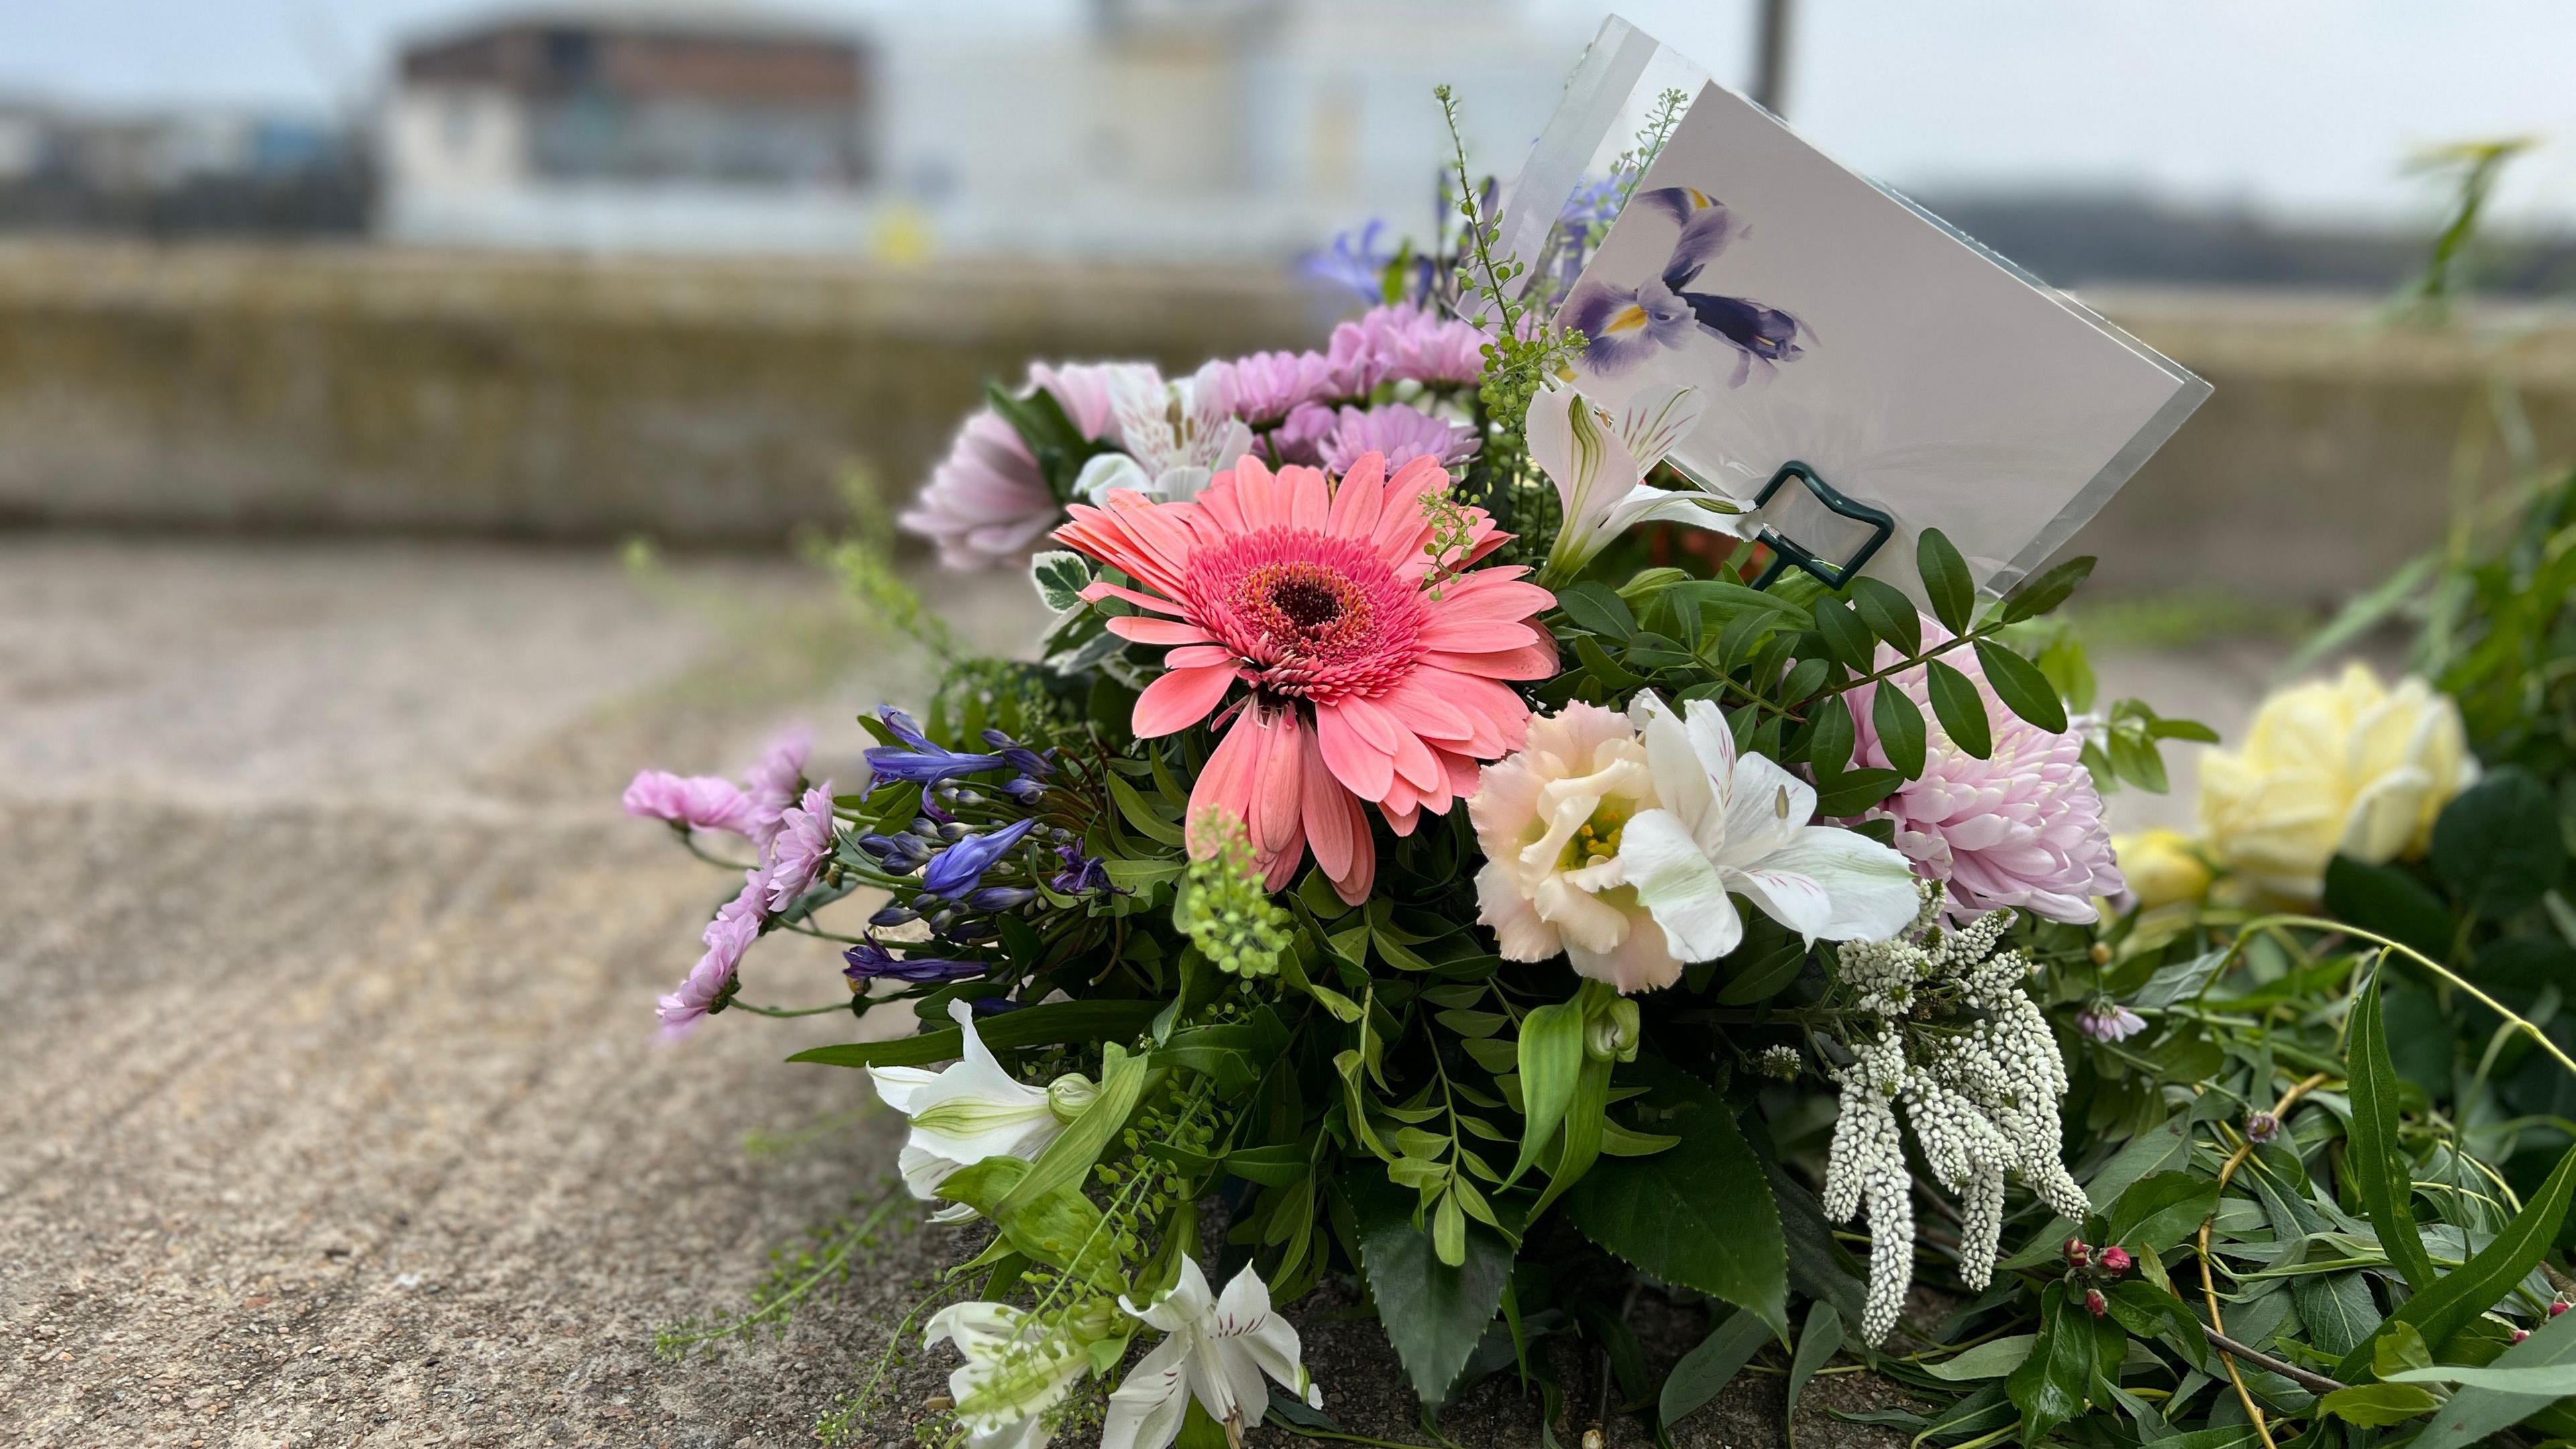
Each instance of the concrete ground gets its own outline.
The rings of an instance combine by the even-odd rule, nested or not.
[[[918,693],[921,673],[877,648],[817,576],[787,562],[703,564],[638,577],[606,557],[457,545],[208,543],[0,536],[0,1090],[0,1441],[13,1445],[796,1445],[872,1369],[903,1311],[962,1243],[900,1204],[786,1328],[672,1361],[653,1352],[658,1328],[739,1315],[778,1247],[885,1193],[896,1134],[855,1072],[778,1065],[791,1050],[849,1035],[845,1019],[719,1019],[678,1047],[656,1043],[650,1008],[694,957],[694,927],[726,884],[616,809],[617,789],[638,764],[736,771],[789,719],[819,727],[821,773],[854,766],[856,708]],[[1317,1369],[1352,1429],[1418,1442],[1380,1336],[1317,1311],[1306,1316]],[[2105,684],[2232,726],[2278,650],[2111,660]],[[831,956],[773,945],[754,956],[746,998],[793,1006],[840,991]],[[1689,1436],[1708,1445],[1778,1443],[1777,1379],[1746,1379]],[[1004,585],[942,590],[942,613],[999,648],[1022,638],[1033,607]],[[946,1363],[897,1363],[888,1410],[862,1420],[857,1443],[903,1444]],[[1531,1413],[1499,1386],[1463,1406],[1446,1427],[1468,1443],[1530,1443]],[[1879,1402],[1886,1390],[1840,1378],[1831,1402]],[[1698,1334],[1694,1319],[1654,1339],[1676,1353]]]

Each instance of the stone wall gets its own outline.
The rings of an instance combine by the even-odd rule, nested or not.
[[[902,490],[934,459],[987,378],[1016,378],[1030,356],[1135,355],[1186,368],[1212,354],[1312,344],[1336,306],[1272,274],[968,268],[899,271],[807,262],[608,261],[425,254],[361,248],[163,249],[104,244],[0,247],[0,519],[95,526],[437,532],[577,540],[647,532],[675,543],[761,545],[837,512],[837,477],[856,460]],[[2363,304],[2254,296],[2138,294],[2093,298],[2107,313],[2215,382],[2217,394],[2082,538],[2112,586],[2207,582],[2258,594],[2311,600],[2365,584],[2442,526],[2462,430],[2483,413],[2492,375],[2519,378],[2542,452],[2576,453],[2576,319],[2518,313],[2509,344],[2373,329]]]

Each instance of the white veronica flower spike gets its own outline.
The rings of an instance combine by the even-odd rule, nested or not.
[[[1301,1347],[1295,1328],[1273,1314],[1268,1287],[1250,1265],[1239,1272],[1215,1301],[1197,1263],[1185,1257],[1176,1287],[1151,1307],[1140,1310],[1122,1295],[1122,1309],[1169,1335],[1137,1364],[1109,1400],[1100,1449],[1167,1449],[1177,1438],[1192,1396],[1239,1447],[1244,1430],[1261,1424],[1268,1402],[1265,1374],[1320,1409],[1323,1400],[1300,1363]]]
[[[1541,576],[1541,583],[1562,583],[1623,532],[1645,521],[1671,521],[1709,527],[1719,505],[1708,494],[1657,489],[1643,481],[1675,443],[1690,433],[1707,406],[1698,389],[1656,384],[1637,392],[1616,415],[1569,387],[1543,388],[1529,407],[1524,433],[1530,457],[1559,489],[1564,519]]]
[[[1723,714],[1712,701],[1694,700],[1678,715],[1652,691],[1642,691],[1630,702],[1630,723],[1641,732],[1660,807],[1639,812],[1625,823],[1617,852],[1625,880],[1665,933],[1675,957],[1686,962],[1716,959],[1732,951],[1742,939],[1742,923],[1728,892],[1742,893],[1760,910],[1809,939],[1883,940],[1910,924],[1919,906],[1911,868],[1897,851],[1848,830],[1811,824],[1816,805],[1815,789],[1765,756],[1739,755]]]
[[[953,1342],[966,1361],[947,1380],[957,1419],[968,1430],[968,1449],[1044,1449],[1051,1432],[1045,1419],[1090,1365],[1084,1346],[1063,1333],[1024,1326],[1024,1311],[1004,1304],[977,1301],[954,1304],[933,1316],[926,1326],[925,1349],[945,1339]]]
[[[958,1170],[997,1155],[1034,1161],[1088,1102],[1092,1084],[1077,1075],[1067,1075],[1046,1089],[1025,1085],[1007,1073],[980,1039],[968,1002],[951,1001],[950,1014],[963,1030],[963,1058],[940,1072],[902,1066],[867,1069],[882,1100],[910,1119],[911,1129],[899,1156],[899,1170],[915,1197],[933,1201],[938,1187]],[[965,1204],[949,1204],[933,1215],[935,1221],[957,1223],[975,1215]]]

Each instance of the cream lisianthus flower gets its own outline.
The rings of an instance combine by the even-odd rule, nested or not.
[[[1534,962],[1564,951],[1578,973],[1627,993],[1670,985],[1685,963],[1723,958],[1742,941],[1742,923],[1732,893],[1810,939],[1886,939],[1911,923],[1919,904],[1910,868],[1897,852],[1846,829],[1813,825],[1815,790],[1764,756],[1738,754],[1723,716],[1710,701],[1693,701],[1679,714],[1649,690],[1636,696],[1626,716],[1580,702],[1531,723],[1525,750],[1485,768],[1469,811],[1488,861],[1478,875],[1481,920],[1496,931],[1503,957]]]
[[[915,1067],[870,1067],[869,1073],[882,1100],[910,1119],[910,1131],[897,1163],[909,1190],[919,1199],[934,1200],[939,1186],[960,1169],[998,1155],[1034,1160],[1097,1095],[1093,1083],[1078,1074],[1066,1074],[1044,1089],[1023,1084],[1006,1072],[980,1039],[968,1002],[951,1001],[950,1014],[963,1030],[963,1057],[938,1073]],[[958,1222],[975,1216],[971,1206],[951,1203],[933,1215],[935,1222]]]
[[[1090,1365],[1088,1346],[1060,1328],[1031,1322],[1022,1310],[1005,1304],[978,1301],[954,1304],[933,1316],[926,1326],[925,1349],[946,1340],[953,1343],[965,1360],[947,1380],[957,1420],[967,1432],[967,1449],[1044,1449],[1052,1433],[1046,1418]]]
[[[1301,1343],[1295,1328],[1274,1314],[1267,1284],[1247,1265],[1215,1297],[1196,1262],[1184,1257],[1177,1285],[1150,1307],[1140,1309],[1122,1295],[1119,1305],[1132,1316],[1168,1336],[1140,1361],[1110,1397],[1100,1449],[1165,1449],[1177,1439],[1192,1395],[1237,1445],[1246,1429],[1260,1425],[1269,1402],[1265,1376],[1274,1379],[1312,1407],[1321,1408],[1322,1398],[1301,1364]]]
[[[2300,902],[2317,899],[2328,860],[2338,852],[2373,865],[2424,851],[2441,808],[2478,777],[2455,702],[2411,676],[2386,689],[2368,667],[2355,662],[2340,677],[2279,690],[2262,703],[2239,752],[2212,751],[2201,763],[2199,813],[2212,859],[2270,894]]]

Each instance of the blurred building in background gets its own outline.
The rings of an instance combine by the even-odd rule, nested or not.
[[[221,107],[181,108],[138,113],[99,111],[23,98],[0,101],[0,228],[135,232],[148,235],[357,233],[367,225],[370,201],[368,174],[353,135],[326,117]]]
[[[727,5],[622,2],[509,9],[415,40],[398,56],[377,123],[377,150],[386,184],[380,221],[385,234],[408,242],[519,247],[709,251],[852,250],[863,239],[880,162],[873,56],[857,38],[786,12]]]
[[[750,5],[600,0],[505,9],[413,40],[398,56],[377,122],[385,235],[412,243],[654,250],[1256,261],[1293,256],[1336,228],[1375,214],[1427,223],[1447,140],[1430,88],[1445,79],[1461,86],[1479,163],[1508,174],[1554,102],[1570,47],[1523,25],[1518,6],[1487,0],[1094,0],[1075,30],[950,40],[929,29],[867,37],[788,11]]]

